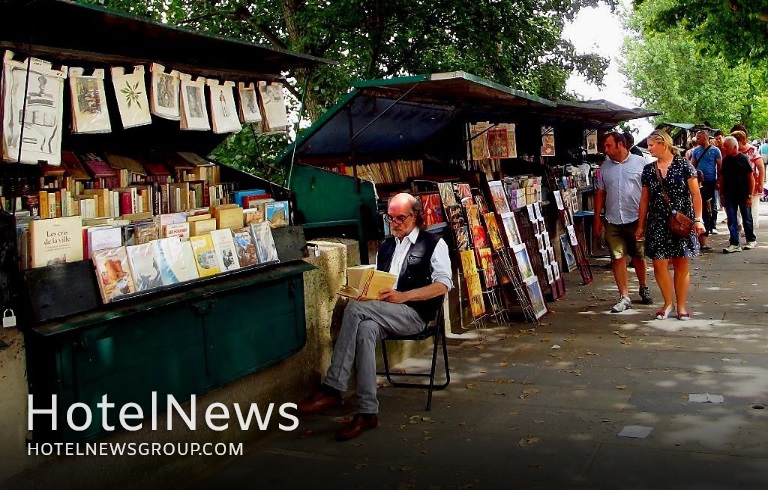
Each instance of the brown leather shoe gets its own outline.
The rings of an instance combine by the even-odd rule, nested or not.
[[[366,431],[378,427],[378,418],[375,414],[369,417],[366,417],[361,414],[356,414],[351,422],[340,429],[336,435],[336,439],[340,441],[345,441],[353,439],[359,436]]]
[[[300,414],[311,414],[319,412],[342,405],[342,401],[339,397],[331,396],[319,391],[313,395],[313,396],[306,400],[297,404],[297,409]]]

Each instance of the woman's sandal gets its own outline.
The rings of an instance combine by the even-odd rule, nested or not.
[[[677,317],[679,321],[685,321],[690,320],[691,316],[690,313],[679,313]]]
[[[673,308],[673,305],[669,305],[668,307],[658,311],[656,314],[656,319],[659,320],[667,319],[669,316]]]

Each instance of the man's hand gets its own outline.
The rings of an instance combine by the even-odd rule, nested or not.
[[[593,225],[592,230],[593,236],[600,236],[602,233],[603,225],[602,220],[600,217],[596,217],[593,221]]]
[[[400,304],[405,302],[409,300],[409,296],[407,292],[402,292],[392,289],[388,288],[380,291],[379,292],[378,300],[394,303]]]
[[[746,201],[746,205],[747,207],[751,207],[752,205],[752,201],[751,197],[747,197]]]

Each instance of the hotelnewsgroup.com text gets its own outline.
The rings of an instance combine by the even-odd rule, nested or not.
[[[33,443],[28,444],[27,451],[29,456],[202,456],[243,456],[243,443],[135,443],[131,442],[127,443]]]

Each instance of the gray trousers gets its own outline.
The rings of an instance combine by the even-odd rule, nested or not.
[[[326,385],[344,392],[347,388],[353,364],[356,368],[358,408],[359,413],[370,414],[378,413],[375,348],[378,340],[385,337],[389,334],[404,335],[414,334],[422,331],[426,325],[414,309],[409,306],[375,300],[363,301],[351,300],[344,311],[340,333],[334,348],[331,363],[324,381]]]

